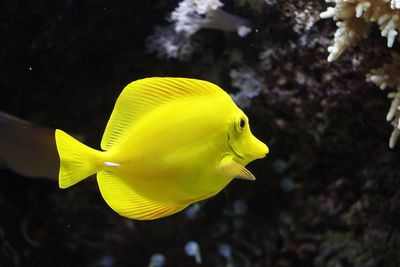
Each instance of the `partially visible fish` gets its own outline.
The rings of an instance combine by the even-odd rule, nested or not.
[[[59,166],[59,159],[56,147],[54,135],[54,130],[48,128],[40,127],[19,118],[0,112],[0,162],[21,175],[32,177],[47,178],[57,181]]]

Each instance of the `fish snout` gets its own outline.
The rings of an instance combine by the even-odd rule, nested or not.
[[[261,141],[254,137],[252,144],[252,153],[256,159],[260,159],[265,157],[269,152],[269,149],[267,145]]]

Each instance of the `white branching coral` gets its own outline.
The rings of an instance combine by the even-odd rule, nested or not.
[[[154,53],[161,59],[177,59],[183,61],[189,59],[192,53],[195,49],[197,45],[195,43],[192,38],[187,38],[182,34],[176,32],[172,26],[168,26],[162,27],[159,26],[155,28],[154,33],[147,38],[146,45],[147,52]]]
[[[390,0],[392,10],[393,9],[400,9],[400,0]]]
[[[203,1],[185,0],[180,2],[178,6],[171,14],[171,19],[175,24],[175,28],[176,32],[184,32],[190,35],[198,31],[202,24],[207,24],[210,20],[209,13],[218,9],[224,5],[218,0],[214,1]]]
[[[394,147],[398,139],[400,132],[400,93],[398,90],[397,92],[393,92],[388,94],[388,98],[392,99],[391,105],[388,113],[386,117],[387,121],[391,121],[392,125],[394,128],[390,137],[389,142],[389,147],[392,148]]]
[[[391,105],[387,114],[386,120],[391,123],[394,129],[393,130],[389,140],[389,147],[392,148],[394,147],[400,135],[400,54],[393,53],[392,56],[393,60],[393,64],[384,64],[381,68],[373,69],[367,76],[367,81],[374,83],[378,86],[383,90],[387,88],[392,88],[396,89],[396,92],[388,92],[388,98],[391,99]]]
[[[251,68],[247,66],[244,66],[237,69],[233,69],[230,71],[231,85],[236,88],[241,90],[235,94],[231,94],[232,98],[237,105],[243,108],[248,107],[250,104],[251,99],[258,95],[262,91],[263,83],[261,77]]]
[[[387,46],[391,48],[400,29],[400,0],[325,0],[329,3],[334,2],[336,7],[328,7],[328,9],[320,14],[320,18],[332,18],[335,20],[338,27],[334,36],[334,44],[328,48],[329,55],[327,60],[331,62],[335,60],[348,48],[355,45],[363,38],[365,38],[369,35],[371,23],[377,23],[381,32],[382,37],[387,37]]]
[[[236,31],[242,38],[250,32],[250,21],[226,12],[221,9],[223,3],[218,0],[183,0],[173,12],[171,13],[170,20],[174,23],[176,32],[191,35],[198,31],[200,28],[215,29],[226,31]]]
[[[301,34],[310,30],[311,28],[319,18],[318,13],[312,5],[313,4],[307,3],[303,10],[295,10],[294,13],[295,20],[294,31],[300,34]]]
[[[371,24],[376,22],[381,32],[381,36],[387,38],[387,46],[391,48],[400,30],[400,0],[324,0],[329,3],[335,3],[335,7],[328,7],[328,9],[320,14],[320,18],[334,18],[338,27],[334,36],[334,44],[328,48],[329,55],[328,61],[334,61],[349,47],[357,45],[359,41],[369,35]],[[367,76],[367,81],[374,83],[379,86],[382,90],[388,87],[395,88],[397,92],[392,92],[388,93],[388,98],[391,99],[391,106],[386,117],[387,121],[391,122],[394,128],[389,141],[389,148],[394,147],[400,135],[400,77],[399,73],[400,65],[400,56],[396,54],[393,57],[393,63],[384,65],[380,68],[372,70]]]
[[[219,0],[182,0],[176,8],[167,18],[172,23],[168,26],[156,27],[154,33],[146,39],[146,47],[148,52],[155,53],[159,58],[166,59],[188,60],[198,46],[198,42],[194,41],[192,37],[195,33],[201,29],[215,29],[225,31],[236,31],[239,36],[243,37],[251,32],[250,21],[222,10],[223,3]]]

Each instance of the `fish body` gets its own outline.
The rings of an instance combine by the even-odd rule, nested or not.
[[[199,80],[180,78],[148,78],[133,82],[125,88],[118,99],[103,136],[101,146],[104,151],[97,151],[87,147],[60,130],[56,130],[56,140],[60,158],[60,170],[59,179],[61,188],[69,187],[90,175],[96,173],[101,194],[110,207],[123,216],[135,219],[156,219],[173,214],[185,208],[192,203],[212,196],[218,193],[236,176],[253,181],[254,177],[244,166],[252,160],[264,157],[268,151],[268,147],[251,134],[246,115],[239,109],[225,92],[214,84]]]
[[[228,183],[228,179],[216,179],[215,174],[216,164],[221,161],[224,155],[223,151],[228,151],[226,131],[228,127],[224,120],[224,116],[217,116],[223,112],[229,112],[229,110],[223,110],[217,105],[218,101],[211,101],[210,109],[205,111],[201,109],[203,99],[195,101],[187,101],[170,106],[165,106],[137,125],[125,142],[110,153],[109,161],[121,164],[120,168],[109,167],[108,169],[120,177],[143,177],[147,179],[131,179],[132,186],[139,192],[146,192],[150,186],[154,189],[146,195],[157,201],[183,201],[187,199],[194,199],[199,200],[209,195],[208,188],[222,188]],[[185,116],[175,116],[183,110],[187,110]],[[160,122],[166,125],[160,128]],[[215,166],[215,168],[209,168],[203,166]],[[190,171],[190,178],[187,176]]]

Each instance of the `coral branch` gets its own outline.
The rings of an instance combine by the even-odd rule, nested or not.
[[[220,9],[224,5],[218,0],[183,0],[175,10],[171,14],[170,20],[175,23],[175,31],[179,33],[181,32],[190,35],[194,34],[200,29],[215,29],[225,31],[237,31],[241,38],[250,32],[250,21],[235,15],[229,13]]]
[[[377,69],[373,69],[369,74],[367,74],[366,80],[375,84],[383,90],[388,87],[396,89],[398,91],[388,93],[388,98],[391,99],[391,105],[388,112],[386,116],[386,120],[391,123],[394,128],[390,137],[389,143],[389,147],[392,148],[394,147],[397,141],[400,134],[400,126],[399,122],[400,118],[400,77],[399,73],[400,65],[400,54],[394,53],[392,55],[392,64],[385,64],[381,67]]]
[[[377,23],[381,32],[381,36],[387,38],[387,46],[392,47],[400,29],[400,12],[398,9],[400,6],[400,0],[334,0],[335,7],[328,7],[326,11],[322,12],[320,15],[321,18],[333,18],[337,23],[338,28],[335,34],[334,40],[334,44],[328,48],[329,56],[327,61],[335,61],[345,50],[351,46],[357,45],[362,38],[368,37],[369,33],[369,28],[371,23]],[[326,0],[327,3],[332,1]]]

